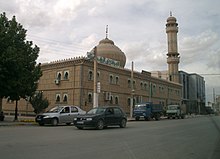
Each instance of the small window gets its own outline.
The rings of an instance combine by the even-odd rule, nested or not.
[[[113,75],[111,75],[110,74],[109,79],[110,84],[113,84]]]
[[[115,84],[118,85],[119,83],[119,77],[117,75],[115,78]]]
[[[62,76],[60,72],[58,72],[57,75],[57,79],[60,80],[61,80],[61,76]]]
[[[141,81],[140,86],[142,90],[143,88],[143,83]]]
[[[70,72],[66,71],[64,73],[64,80],[68,80],[69,78],[69,73]]]
[[[128,87],[131,88],[131,80],[129,78],[128,83]]]
[[[100,81],[100,72],[97,72],[97,81]]]
[[[113,104],[113,96],[111,96],[110,99],[110,104]]]
[[[60,94],[57,94],[56,97],[56,102],[60,102]]]
[[[129,97],[127,100],[127,105],[130,106],[131,104],[131,99]]]
[[[92,103],[92,94],[90,92],[88,95],[88,102],[91,103]]]
[[[88,76],[88,80],[93,80],[93,72],[91,71],[89,71]]]
[[[66,94],[64,94],[63,98],[63,102],[67,102],[68,98],[68,95]]]
[[[115,103],[117,106],[119,102],[118,101],[118,97],[116,95],[115,99]]]

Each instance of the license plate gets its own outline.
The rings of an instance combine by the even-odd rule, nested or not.
[[[81,121],[77,121],[77,124],[83,124],[85,122]]]

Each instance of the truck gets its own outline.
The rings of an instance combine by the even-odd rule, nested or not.
[[[166,114],[168,119],[173,118],[173,119],[177,118],[180,119],[180,118],[184,119],[185,118],[186,108],[185,110],[185,105],[180,105],[182,106],[178,105],[168,105],[167,107]]]
[[[152,119],[159,120],[162,114],[163,110],[163,106],[160,104],[155,104],[151,102],[144,102],[146,103],[137,104],[134,106],[133,115],[133,116],[137,122],[139,120],[142,118],[145,120],[150,120]]]

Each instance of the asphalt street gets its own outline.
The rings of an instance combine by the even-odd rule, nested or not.
[[[5,159],[68,159],[72,158],[83,159],[178,159],[220,159],[220,116],[200,116],[202,117],[195,118],[172,120],[128,122],[127,128],[112,127],[102,130],[79,130],[73,126],[59,126],[55,127],[51,126],[45,126],[41,127],[37,125],[7,126],[0,127],[0,158]]]

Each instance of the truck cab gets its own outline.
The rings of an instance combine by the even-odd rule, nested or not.
[[[168,118],[168,119],[173,118],[173,119],[178,118],[178,119],[182,118],[182,120],[185,116],[185,114],[183,110],[180,106],[181,105],[168,105],[167,107],[166,114]]]
[[[138,121],[140,118],[144,118],[145,120],[149,120],[155,118],[155,120],[159,120],[162,112],[163,111],[162,106],[163,105],[158,104],[154,104],[151,102],[145,102],[147,103],[143,103],[135,105],[133,113],[133,117]]]

